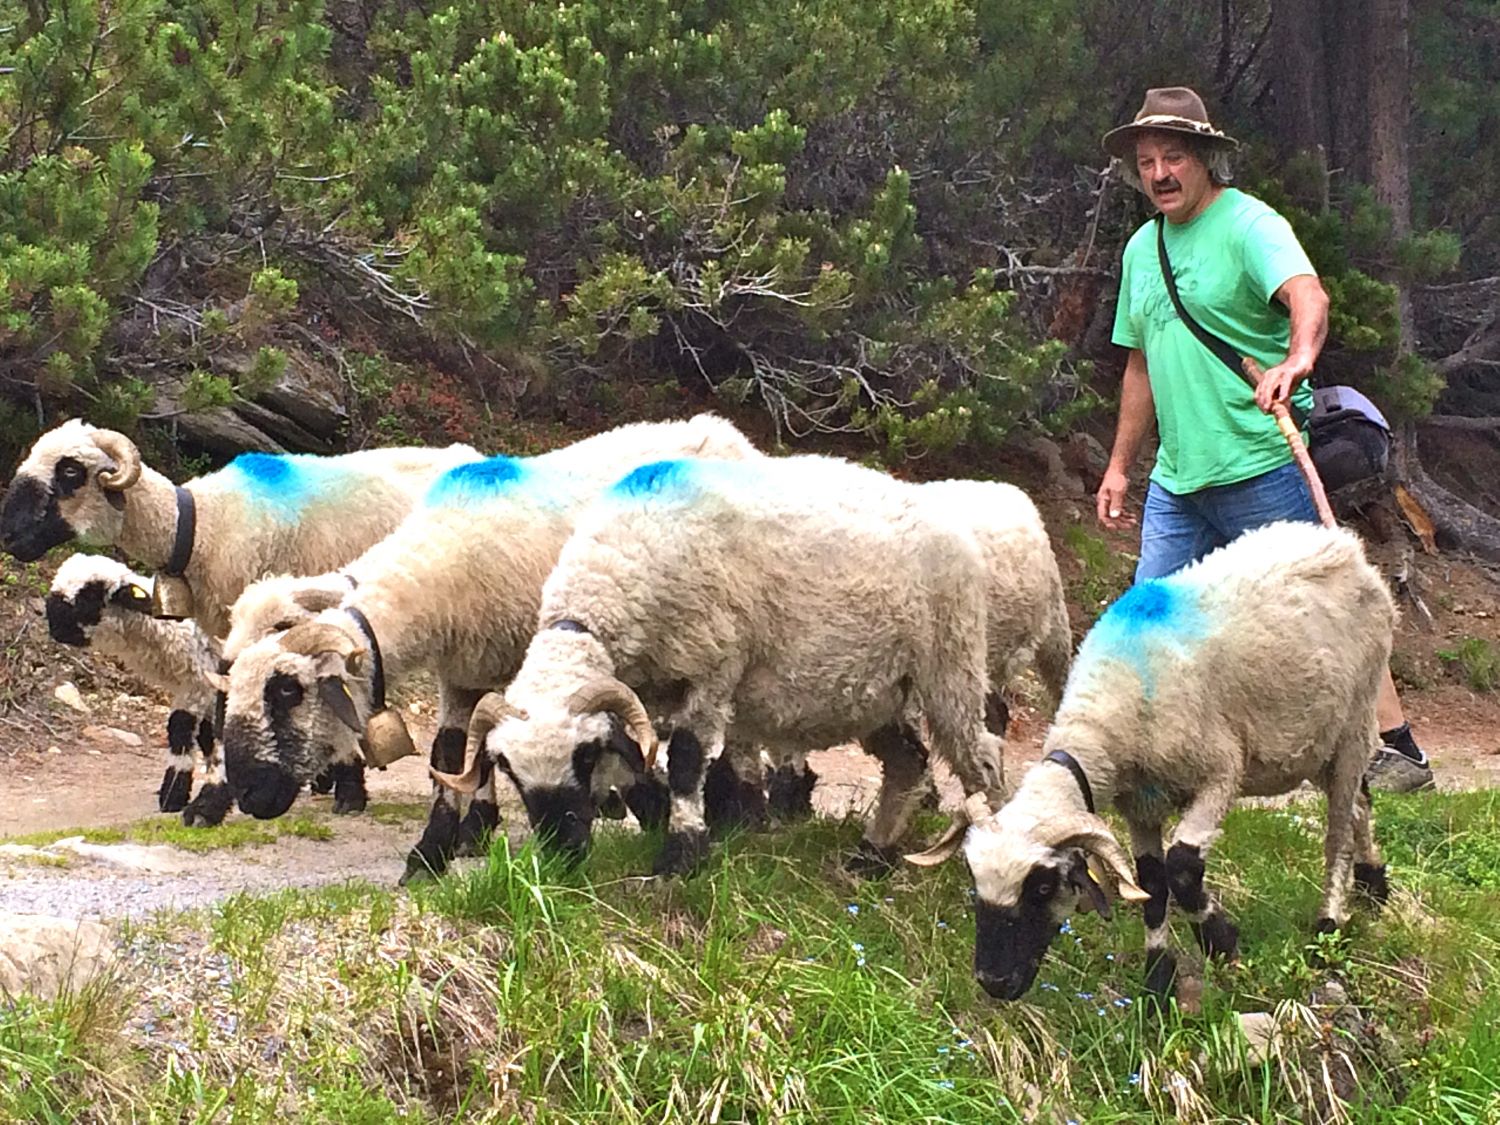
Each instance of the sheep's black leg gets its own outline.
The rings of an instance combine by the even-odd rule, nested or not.
[[[765,793],[759,781],[741,776],[740,770],[759,770],[758,755],[751,750],[733,756],[727,751],[708,766],[703,783],[704,820],[709,833],[715,837],[738,828],[756,829],[764,827],[767,814]]]
[[[332,792],[334,787],[334,770],[330,767],[318,773],[309,784],[309,791],[315,795],[326,795]]]
[[[365,781],[365,768],[362,760],[333,761],[328,770],[332,774],[334,799],[332,811],[338,815],[354,814],[364,811],[368,803],[368,796]]]
[[[791,823],[810,819],[813,814],[811,798],[817,777],[802,755],[794,755],[775,766],[769,773],[767,802],[771,818],[782,823]]]
[[[882,781],[875,817],[853,856],[844,865],[850,872],[865,876],[887,875],[900,859],[899,839],[908,822],[912,808],[920,798],[920,787],[927,770],[928,752],[914,729],[905,725],[890,724],[877,730],[862,740],[865,749],[882,763]]]
[[[1187,914],[1200,947],[1207,956],[1233,959],[1238,953],[1238,929],[1204,886],[1205,865],[1199,847],[1179,841],[1169,849],[1166,859],[1167,878],[1172,895]]]
[[[1170,932],[1167,922],[1170,893],[1166,867],[1159,854],[1139,854],[1135,858],[1139,886],[1151,896],[1144,906],[1144,922],[1146,930],[1146,977],[1145,986],[1147,994],[1162,1002],[1171,996],[1176,970],[1176,958],[1170,947]]]
[[[177,709],[171,712],[167,724],[169,749],[166,769],[158,793],[158,806],[162,812],[176,812],[182,810],[188,803],[191,792],[194,762],[193,751],[195,716],[187,710]]]
[[[457,847],[460,824],[458,794],[434,783],[429,817],[421,837],[408,855],[405,871],[400,881],[403,886],[412,879],[441,874],[445,870]],[[433,769],[446,773],[462,772],[466,743],[465,730],[446,726],[438,731],[431,748],[430,762]]]
[[[654,867],[656,875],[688,874],[697,868],[708,855],[709,843],[703,808],[703,786],[707,763],[705,751],[698,737],[691,730],[679,729],[673,732],[668,745],[668,787],[672,804],[668,835]]]

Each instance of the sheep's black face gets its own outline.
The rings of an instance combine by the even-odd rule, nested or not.
[[[294,715],[307,693],[297,678],[280,671],[267,678],[263,691],[263,711],[260,717],[238,711],[228,716],[224,726],[225,773],[243,811],[261,820],[280,816],[291,807],[305,779],[299,775],[309,771],[309,743]]]
[[[50,593],[46,599],[45,610],[50,635],[56,642],[86,648],[90,640],[88,630],[99,624],[107,595],[106,585],[101,579],[84,583],[71,597],[58,593]]]
[[[603,750],[602,744],[594,742],[574,747],[569,775],[561,784],[525,784],[502,753],[497,758],[497,766],[514,781],[525,805],[531,826],[546,848],[560,852],[573,862],[581,861],[590,846],[593,821],[598,810],[590,788],[592,773]]]
[[[39,559],[50,549],[74,538],[74,530],[60,512],[57,487],[51,487],[31,475],[17,475],[11,484],[0,512],[0,546],[19,561],[30,562]],[[87,477],[81,463],[71,458],[63,458],[58,461],[55,472],[60,480],[65,469],[77,468],[80,478],[74,489]]]
[[[1059,913],[1072,898],[1065,890],[1062,870],[1050,864],[1039,864],[1030,871],[1023,882],[1020,895],[1015,904],[1002,906],[979,899],[974,963],[976,979],[989,995],[1000,1000],[1017,1000],[1032,986],[1046,952],[1060,925]]]

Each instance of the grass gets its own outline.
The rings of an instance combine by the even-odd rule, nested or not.
[[[904,871],[885,881],[854,882],[837,865],[859,835],[856,824],[825,822],[728,841],[704,874],[687,881],[644,880],[656,841],[608,830],[579,872],[501,840],[479,866],[408,893],[360,885],[232,898],[210,913],[161,917],[129,933],[130,970],[86,1019],[74,1006],[28,1006],[0,1014],[0,1073],[35,1075],[21,1087],[0,1081],[0,1119],[190,1121],[727,1121],[1231,1121],[1494,1122],[1500,1113],[1500,795],[1475,793],[1378,796],[1377,819],[1397,895],[1382,914],[1357,914],[1347,934],[1315,946],[1360,1008],[1351,1033],[1335,1011],[1308,1006],[1330,970],[1310,963],[1321,863],[1321,817],[1316,805],[1234,811],[1209,867],[1244,935],[1240,965],[1208,967],[1199,1010],[1155,1014],[1135,1001],[1143,971],[1139,914],[1071,919],[1023,1003],[996,1005],[971,980],[973,924],[962,870]],[[1236,1029],[1236,1012],[1275,1012],[1284,1030],[1268,1064],[1251,1065]],[[1358,1077],[1348,1106],[1326,1095],[1343,1067]]]
[[[169,845],[196,853],[267,844],[286,836],[323,840],[331,838],[332,830],[327,824],[306,815],[293,815],[266,821],[233,820],[209,830],[185,826],[176,815],[161,815],[119,827],[61,829],[23,835],[4,839],[0,842],[43,847],[62,839],[81,836],[89,843],[108,845],[126,843],[149,845]]]
[[[1500,650],[1487,639],[1474,636],[1464,636],[1454,649],[1438,650],[1436,655],[1445,665],[1458,672],[1472,690],[1483,693],[1496,691],[1500,686]]]

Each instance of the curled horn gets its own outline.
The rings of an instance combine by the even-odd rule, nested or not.
[[[1081,812],[1048,821],[1042,825],[1043,843],[1054,848],[1078,847],[1102,862],[1113,880],[1117,882],[1119,897],[1132,902],[1145,902],[1151,896],[1135,884],[1134,870],[1127,856],[1104,821],[1096,815]]]
[[[507,702],[499,692],[491,692],[483,696],[473,711],[468,728],[464,771],[460,774],[450,774],[430,768],[429,772],[436,782],[446,788],[460,793],[471,794],[479,787],[484,753],[484,744],[492,728],[511,716],[525,719],[525,714]]]
[[[139,480],[142,470],[142,462],[138,448],[128,437],[116,431],[101,429],[92,433],[94,444],[117,464],[113,471],[105,470],[98,473],[98,480],[105,489],[112,491],[122,491],[131,487]]]
[[[281,635],[279,644],[283,651],[303,655],[317,655],[327,652],[335,653],[344,658],[349,673],[357,674],[365,651],[347,632],[330,623],[317,621],[300,623]]]
[[[624,683],[612,677],[604,677],[587,684],[574,693],[569,702],[569,708],[576,714],[606,712],[618,715],[624,722],[628,733],[641,749],[647,771],[654,767],[658,747],[655,728],[640,698]]]
[[[925,867],[936,866],[955,854],[963,839],[969,825],[992,815],[992,810],[984,792],[976,792],[968,796],[960,813],[955,816],[941,837],[923,852],[907,854],[904,858],[913,865]]]

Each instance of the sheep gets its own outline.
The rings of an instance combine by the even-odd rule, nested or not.
[[[166,769],[158,793],[158,807],[165,812],[179,811],[188,803],[193,775],[194,738],[211,767],[214,757],[213,727],[215,696],[212,680],[220,659],[218,644],[193,622],[160,620],[150,616],[149,580],[117,561],[98,555],[74,554],[63,562],[52,581],[45,608],[49,631],[55,642],[94,649],[115,660],[148,685],[170,694],[173,706],[167,723],[168,749]]]
[[[1136,584],[1099,619],[1079,651],[1040,762],[1029,769],[1013,799],[999,809],[972,801],[944,838],[912,861],[931,865],[962,849],[974,879],[978,908],[975,973],[983,988],[998,999],[1016,999],[1029,988],[1061,919],[1074,909],[1108,911],[1108,902],[1085,862],[1092,855],[1125,900],[1145,902],[1148,994],[1164,996],[1172,983],[1177,960],[1168,947],[1168,896],[1186,912],[1206,955],[1234,957],[1238,930],[1204,886],[1205,857],[1237,795],[1278,795],[1310,779],[1328,794],[1324,887],[1317,928],[1326,932],[1346,921],[1349,876],[1378,903],[1389,894],[1385,870],[1373,839],[1369,794],[1360,781],[1376,740],[1375,699],[1390,650],[1395,611],[1390,595],[1353,533],[1304,523],[1278,523],[1249,533],[1175,575]],[[1130,828],[1135,868],[1095,809],[1095,801],[1118,808]],[[1161,823],[1175,810],[1182,814],[1164,852]]]
[[[1005,694],[1023,668],[1032,664],[1053,706],[1061,697],[1071,658],[1072,638],[1060,571],[1041,515],[1026,493],[1009,483],[956,479],[920,484],[919,495],[936,510],[972,529],[986,567],[987,645],[990,688],[986,698],[986,724],[992,732],[1004,738],[1010,717]],[[806,766],[805,755],[785,748],[770,749],[769,807],[777,819],[788,820],[810,815],[814,773]],[[895,856],[860,855],[854,866],[874,871],[889,865]],[[924,752],[920,761],[903,766],[909,771],[926,767]],[[909,738],[905,744],[921,753],[920,742]]]
[[[192,616],[208,635],[222,638],[228,627],[228,609],[249,583],[270,572],[320,573],[348,561],[393,530],[438,474],[481,456],[469,446],[370,450],[334,456],[242,454],[221,470],[178,486],[143,463],[139,450],[127,436],[72,419],[40,437],[16,471],[0,511],[0,547],[21,561],[35,561],[51,548],[74,539],[93,545],[115,546],[131,558],[171,577],[181,576],[191,590]]]
[[[304,591],[348,587],[338,607],[315,612],[298,604],[298,583],[251,587],[234,609],[236,655],[229,673],[224,742],[227,774],[245,811],[262,818],[279,815],[327,757],[326,747],[353,756],[356,739],[382,710],[375,678],[394,677],[418,665],[435,669],[440,685],[439,729],[430,754],[434,769],[461,769],[468,718],[481,694],[513,676],[535,628],[542,586],[572,528],[573,520],[599,490],[641,460],[686,453],[745,459],[762,456],[731,424],[710,414],[686,422],[629,425],[529,460],[499,457],[456,468],[437,480],[418,509],[392,535],[343,568],[347,578],[320,576],[300,583]],[[438,789],[429,822],[408,860],[405,879],[443,869],[456,850],[472,848],[499,819],[493,796],[486,788],[460,824],[456,799]]]
[[[814,748],[857,737],[888,765],[879,805],[864,844],[886,851],[902,831],[909,809],[907,779],[888,767],[911,757],[902,723],[915,703],[927,720],[934,752],[949,762],[968,792],[998,797],[1003,783],[999,739],[984,729],[985,626],[983,561],[970,533],[931,511],[912,486],[833,458],[803,456],[735,464],[681,458],[644,466],[628,474],[582,517],[543,589],[539,628],[509,689],[487,697],[471,722],[464,775],[438,775],[439,783],[466,792],[483,780],[491,763],[515,782],[534,828],[550,843],[577,859],[591,840],[595,770],[620,766],[644,777],[655,758],[654,714],[668,716],[669,832],[655,869],[660,873],[687,873],[708,853],[702,783],[726,742]]]

